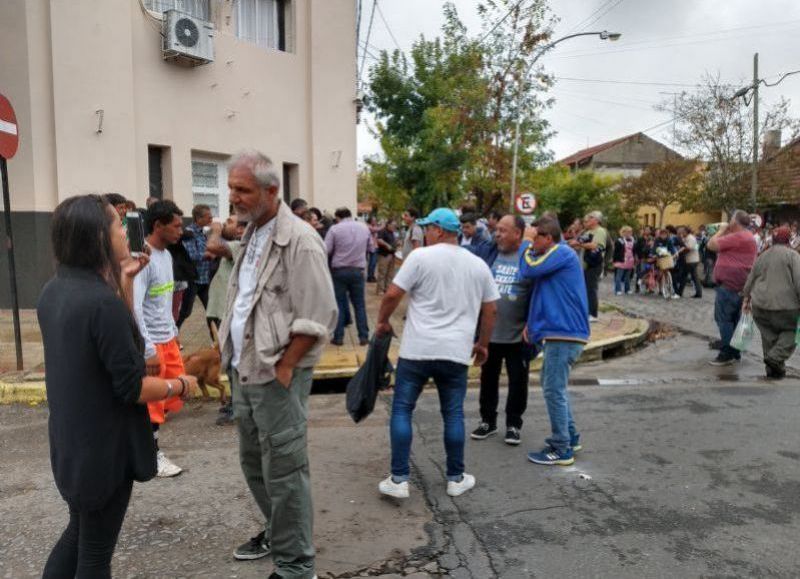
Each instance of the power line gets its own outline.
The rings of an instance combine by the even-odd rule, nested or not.
[[[582,25],[581,31],[585,29],[597,22],[601,18],[606,15],[613,10],[625,0],[616,0],[616,2],[612,5],[599,14],[598,14],[592,19],[588,22]]]
[[[377,5],[377,0],[373,0],[373,3],[367,33],[366,39],[364,44],[369,47],[369,42],[374,21],[374,18]],[[362,55],[361,66],[358,75],[358,86],[360,87],[362,84],[363,75],[366,57],[366,50]]]
[[[568,93],[564,93],[565,97],[581,100],[587,100],[599,103],[605,104],[609,104],[627,108],[649,111],[652,111],[652,107],[646,107],[639,105],[612,100],[604,99],[593,97],[588,97],[573,95]]]
[[[359,44],[359,48],[369,57],[376,61],[380,61],[380,58],[375,55],[370,49],[375,49],[375,47],[366,44],[362,42],[362,43]]]
[[[358,0],[356,8],[356,30],[357,50],[356,57],[358,62],[358,45],[360,42],[360,32],[362,16],[362,0]]]
[[[597,14],[603,10],[616,0],[604,0],[589,16],[581,20],[568,31],[568,35],[569,34],[582,30],[591,19]]]
[[[518,0],[506,13],[494,26],[481,37],[479,43],[483,43],[508,17],[517,9],[522,5],[525,0]]]
[[[554,86],[551,92],[554,94],[568,94],[590,98],[595,98],[599,97],[604,98],[615,98],[627,102],[632,102],[644,104],[651,106],[655,106],[659,104],[659,102],[631,97],[626,95],[611,95],[592,93],[593,94],[574,91],[565,89],[560,86]]]
[[[398,50],[402,51],[402,50],[386,19],[378,2],[378,0],[375,0],[375,5],[377,8],[378,14],[382,21],[386,29]]]
[[[594,83],[621,84],[629,85],[652,86],[672,86],[690,88],[695,88],[703,85],[698,83],[690,84],[686,83],[666,82],[640,81],[613,80],[611,79],[592,79],[569,77],[555,77],[555,80]]]

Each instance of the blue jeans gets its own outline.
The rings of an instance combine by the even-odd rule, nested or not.
[[[348,297],[353,306],[355,313],[358,336],[361,341],[369,338],[369,330],[365,302],[365,282],[363,269],[357,268],[337,268],[332,271],[332,277],[337,304],[339,312],[337,325],[334,334],[334,341],[343,341],[346,320],[349,310]]]
[[[558,341],[546,341],[543,348],[544,356],[543,365],[541,371],[541,379],[542,389],[551,425],[551,437],[546,439],[546,444],[560,452],[565,452],[571,447],[571,439],[578,435],[571,410],[567,388],[571,368],[581,355],[584,345],[576,342]]]
[[[740,317],[743,299],[739,294],[722,286],[718,286],[716,290],[715,310],[714,314],[716,323],[719,329],[722,344],[721,355],[726,357],[739,359],[741,355],[739,351],[729,345]]]
[[[375,276],[377,264],[377,257],[378,259],[377,251],[373,251],[375,252],[368,253],[367,257],[368,259],[368,268],[367,279],[375,281]]]
[[[391,473],[396,482],[407,481],[410,473],[409,460],[412,441],[412,415],[418,398],[429,379],[433,379],[437,387],[440,403],[440,410],[444,424],[444,443],[446,455],[447,480],[461,481],[464,470],[464,450],[465,436],[463,404],[466,394],[468,366],[454,362],[443,360],[416,361],[401,358],[397,364],[396,379],[390,424],[390,433],[392,454],[391,465]]]
[[[624,286],[624,290],[626,293],[630,291],[630,287],[631,277],[634,270],[626,269],[616,268],[614,278],[615,293],[623,292],[623,284]]]

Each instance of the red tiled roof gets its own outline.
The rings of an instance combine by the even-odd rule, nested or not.
[[[579,151],[559,161],[560,164],[572,165],[592,157],[596,154],[606,150],[642,134],[643,133],[635,133],[630,135],[588,148]]]

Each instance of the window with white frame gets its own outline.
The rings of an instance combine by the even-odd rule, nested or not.
[[[286,19],[289,6],[289,0],[237,0],[236,24],[237,37],[253,43],[262,48],[284,51],[288,50],[287,46]]]
[[[150,11],[161,13],[171,10],[175,10],[206,21],[210,20],[209,0],[144,0],[145,5]]]
[[[215,158],[192,155],[192,199],[193,205],[203,204],[208,205],[211,209],[213,216],[222,219],[227,219],[229,211],[227,183],[227,173],[225,162]]]

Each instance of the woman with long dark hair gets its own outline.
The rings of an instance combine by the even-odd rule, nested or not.
[[[58,273],[44,286],[37,309],[44,345],[51,459],[56,486],[69,507],[69,524],[50,554],[43,573],[44,578],[110,578],[111,560],[131,494],[133,482],[150,480],[156,473],[156,452],[145,403],[178,395],[186,397],[196,392],[196,379],[186,376],[170,380],[145,376],[142,343],[131,309],[132,279],[147,264],[148,256],[132,259],[120,217],[109,203],[95,194],[66,199],[55,209],[51,234]]]

